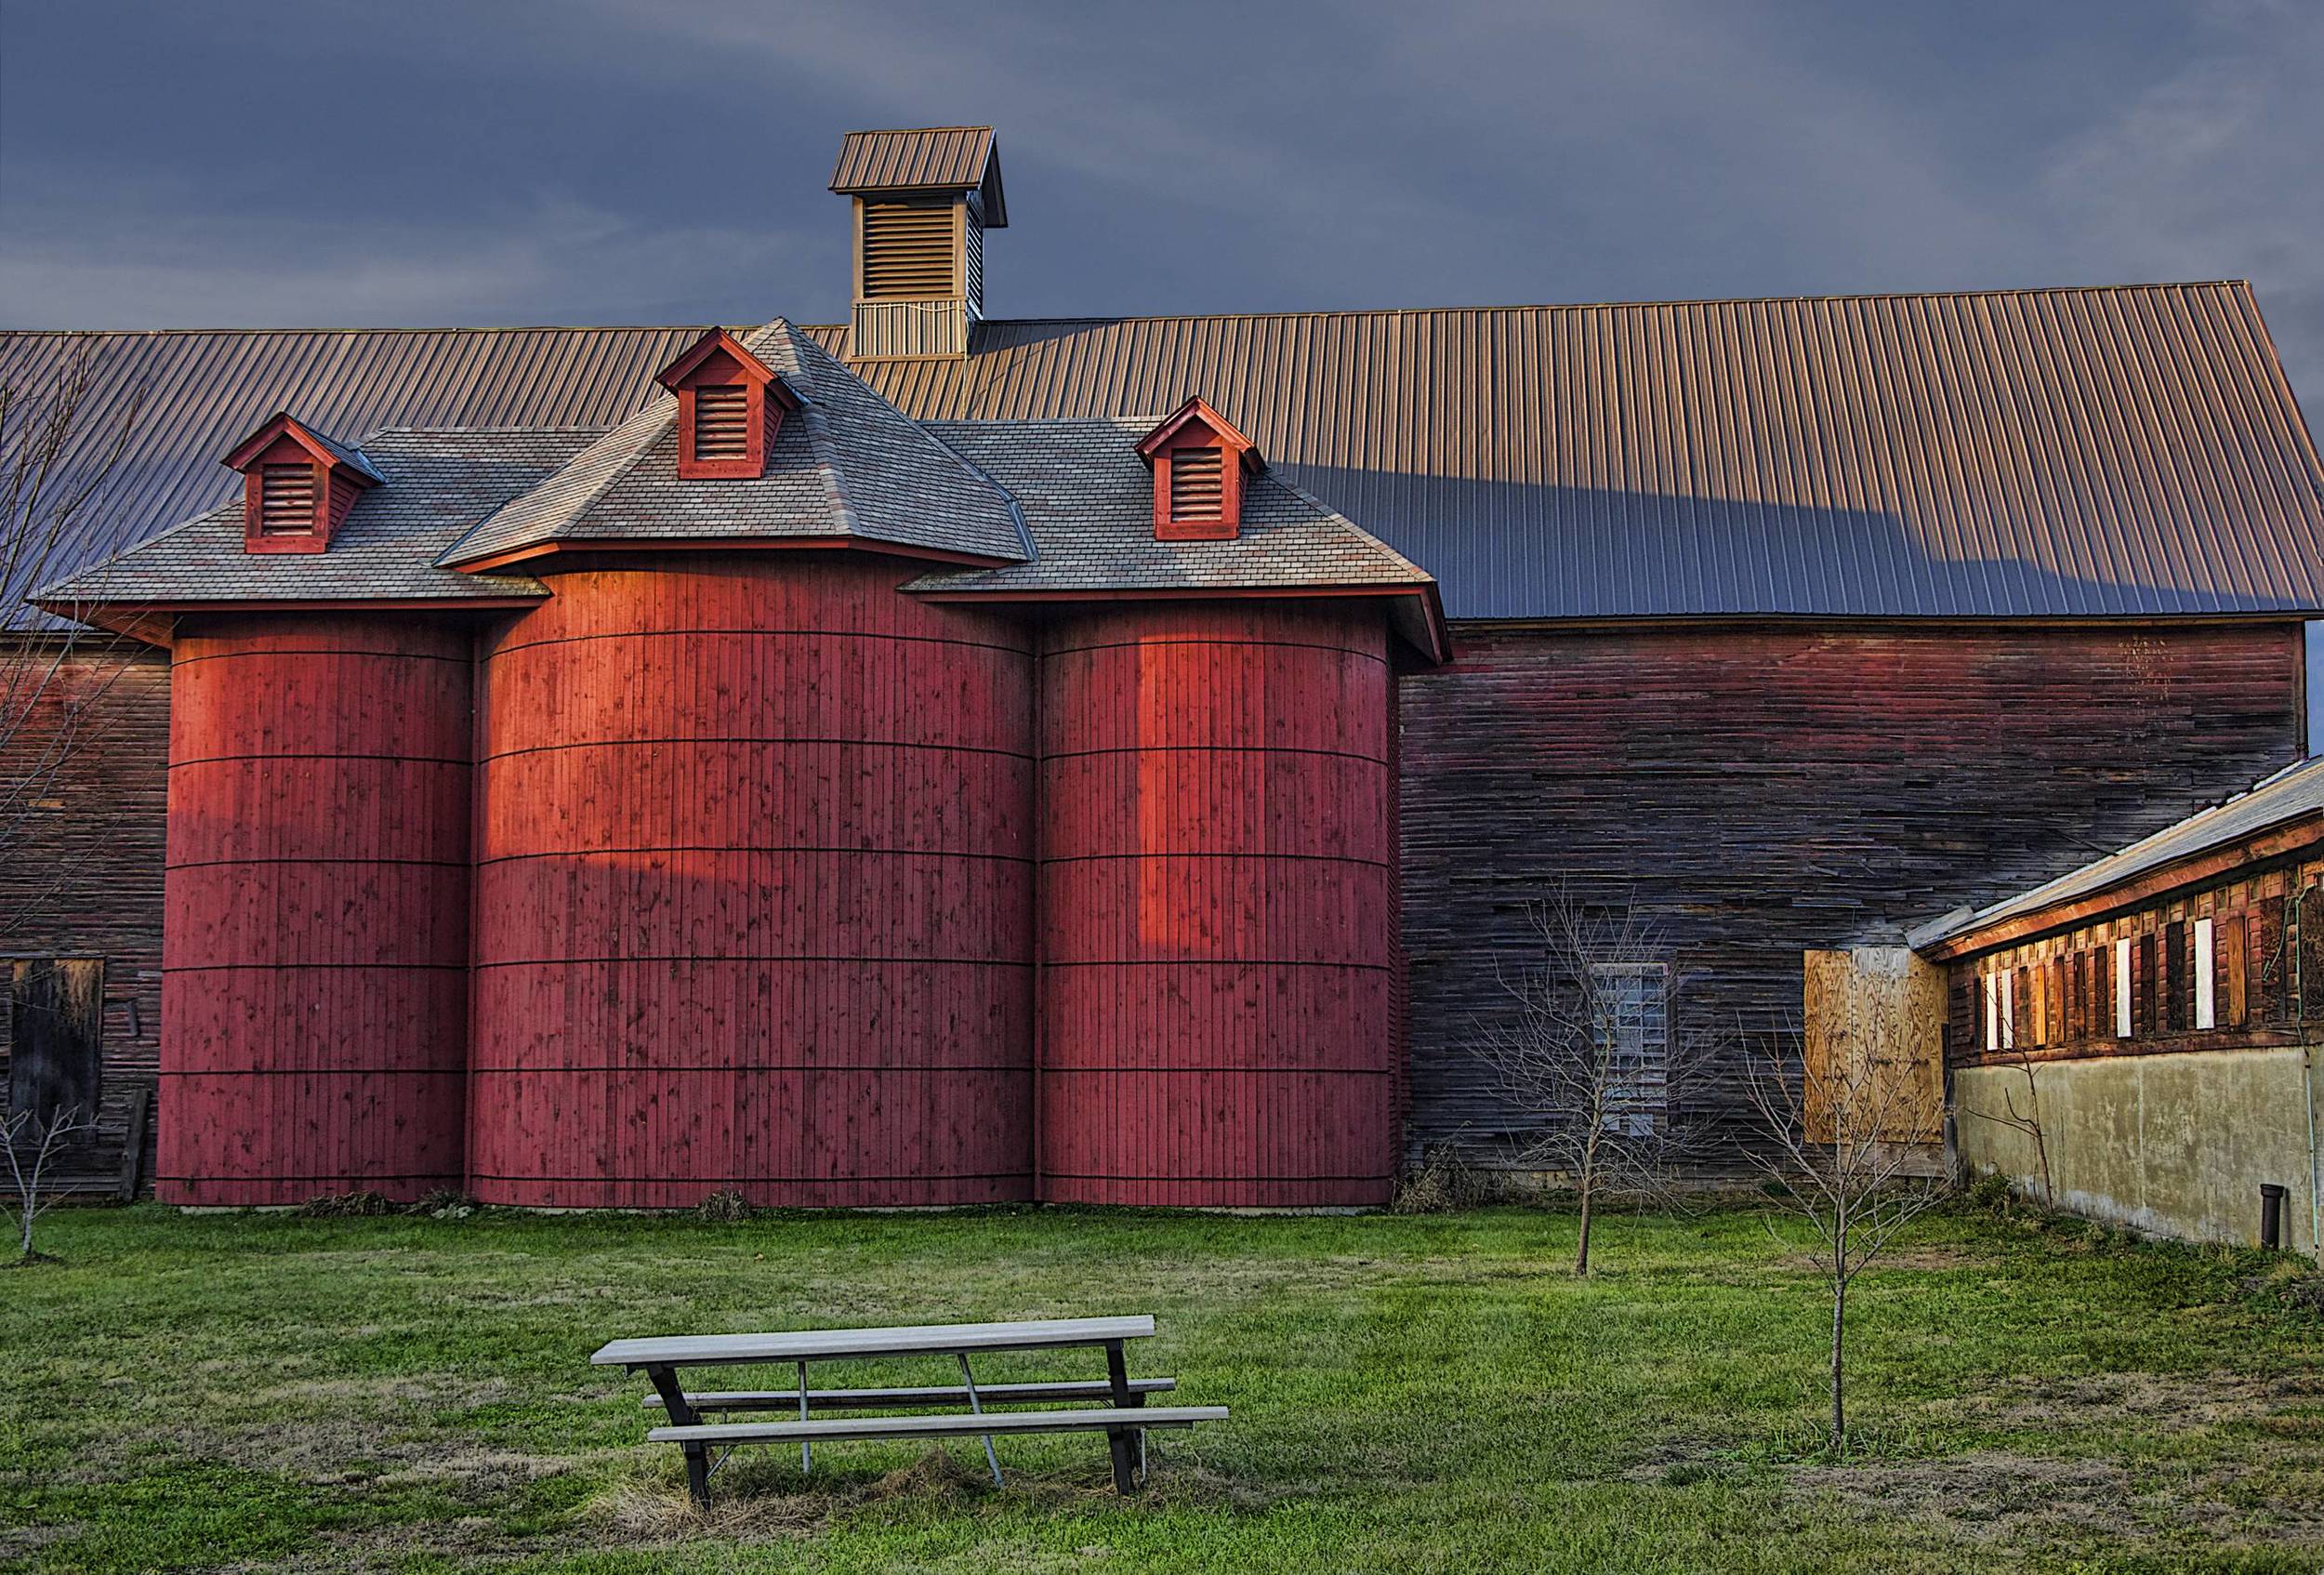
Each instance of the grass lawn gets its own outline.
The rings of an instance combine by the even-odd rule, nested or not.
[[[1073,1211],[770,1218],[733,1225],[662,1217],[474,1215],[460,1220],[182,1216],[152,1207],[51,1214],[42,1245],[65,1261],[0,1274],[0,1567],[29,1569],[1013,1570],[1920,1569],[2317,1569],[2324,1553],[2324,1323],[2281,1296],[2290,1261],[2129,1243],[2114,1235],[1960,1211],[1929,1218],[1855,1298],[1855,1442],[1845,1461],[1820,1455],[1821,1289],[1754,1211],[1613,1217],[1601,1225],[1598,1277],[1571,1279],[1572,1218],[1521,1209],[1428,1217],[1238,1218]],[[588,1353],[613,1335],[1134,1312],[1159,1319],[1132,1370],[1178,1375],[1184,1402],[1231,1405],[1228,1423],[1156,1436],[1155,1486],[1129,1502],[1111,1496],[1102,1437],[1002,1441],[1006,1489],[989,1487],[976,1447],[829,1446],[808,1478],[785,1449],[746,1449],[715,1480],[720,1501],[706,1520],[687,1507],[677,1450],[643,1443],[642,1382],[589,1369]],[[987,1360],[978,1376],[1094,1376],[1087,1356]],[[933,1365],[822,1369],[822,1382],[941,1381]]]

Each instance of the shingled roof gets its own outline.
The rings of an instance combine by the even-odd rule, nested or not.
[[[1433,577],[1325,503],[1265,470],[1247,481],[1238,535],[1227,540],[1157,540],[1154,525],[1154,479],[1137,446],[1162,416],[1129,418],[933,423],[932,431],[1009,491],[1021,507],[1035,550],[1030,562],[990,569],[931,573],[910,583],[908,590],[1002,599],[1049,597],[1090,590],[1175,593],[1285,591],[1302,588],[1412,592],[1419,602],[1404,632],[1419,650],[1441,654]]]
[[[539,582],[520,575],[472,575],[435,566],[436,556],[496,509],[540,483],[599,439],[599,429],[379,430],[361,440],[361,454],[383,483],[359,495],[323,553],[248,553],[239,497],[41,590],[42,602],[55,611],[103,603],[154,608],[222,603],[397,600],[472,601],[545,595]]]
[[[2224,283],[1946,295],[1221,317],[984,322],[966,360],[864,363],[855,370],[907,414],[940,421],[1121,417],[1169,408],[1197,391],[1258,441],[1276,472],[1437,576],[1451,616],[1554,619],[1774,615],[1936,618],[2304,615],[2324,612],[2324,470],[2246,284]],[[287,405],[335,431],[522,419],[614,422],[660,395],[651,377],[700,332],[667,329],[0,336],[0,377],[37,377],[77,345],[89,351],[108,398],[145,381],[155,395],[112,487],[111,534],[82,544],[88,556],[225,500],[231,482],[215,458],[269,411]],[[845,327],[803,330],[843,351]]]
[[[762,476],[746,480],[681,480],[677,470],[677,400],[666,394],[607,433],[534,491],[511,502],[443,553],[444,565],[482,563],[535,549],[614,541],[814,538],[859,538],[945,556],[1000,562],[1022,561],[1030,551],[1013,504],[1005,492],[876,394],[848,369],[780,318],[746,338],[745,344],[801,400],[800,409],[784,420]]]

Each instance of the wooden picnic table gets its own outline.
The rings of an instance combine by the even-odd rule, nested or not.
[[[668,1425],[651,1430],[649,1440],[678,1443],[685,1453],[690,1493],[706,1505],[712,1448],[744,1443],[798,1441],[804,1469],[811,1469],[812,1443],[838,1438],[981,1436],[996,1483],[1002,1479],[991,1438],[997,1433],[1106,1432],[1116,1488],[1126,1494],[1133,1485],[1133,1458],[1142,1462],[1145,1428],[1224,1419],[1224,1407],[1145,1407],[1145,1396],[1175,1386],[1172,1379],[1131,1381],[1128,1375],[1125,1343],[1155,1333],[1151,1316],[1124,1317],[612,1340],[592,1355],[592,1364],[644,1372],[668,1418]],[[806,1379],[810,1362],[951,1355],[957,1364],[962,1384],[887,1389],[813,1390]],[[1103,1382],[977,1385],[970,1364],[972,1354],[1103,1347],[1108,1370]],[[792,1364],[799,1382],[793,1390],[688,1392],[679,1377],[684,1368],[767,1363]],[[877,1410],[962,1401],[969,1415],[873,1416],[814,1420],[813,1410]],[[706,1423],[704,1411],[796,1410],[797,1421],[782,1423]],[[985,1403],[1053,1403],[1063,1400],[1101,1401],[1104,1410],[986,1412]]]

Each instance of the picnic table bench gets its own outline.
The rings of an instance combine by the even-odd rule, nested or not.
[[[1103,1431],[1108,1438],[1116,1489],[1127,1494],[1143,1474],[1144,1431],[1225,1419],[1227,1409],[1209,1406],[1147,1406],[1147,1396],[1174,1390],[1174,1379],[1129,1379],[1125,1343],[1155,1333],[1151,1316],[614,1340],[595,1352],[591,1363],[643,1372],[656,1392],[641,1403],[663,1408],[668,1423],[650,1429],[649,1441],[677,1443],[684,1452],[690,1492],[697,1503],[708,1504],[708,1477],[737,1444],[798,1442],[804,1470],[811,1469],[813,1444],[841,1439],[981,1437],[995,1481],[1002,1480],[992,1439],[1001,1435]],[[956,1358],[960,1383],[882,1388],[813,1389],[807,1383],[810,1362],[946,1356]],[[971,1372],[971,1354],[1103,1347],[1108,1370],[1103,1380],[978,1384]],[[778,1390],[687,1390],[679,1374],[685,1368],[777,1363],[794,1367],[797,1387]],[[707,1422],[704,1415],[777,1410],[792,1413],[793,1421]],[[896,1414],[913,1409],[963,1404],[967,1413]],[[1041,1410],[988,1411],[987,1405],[1035,1405]],[[1070,1402],[1096,1402],[1095,1409],[1053,1409]],[[872,1413],[815,1418],[816,1410]]]

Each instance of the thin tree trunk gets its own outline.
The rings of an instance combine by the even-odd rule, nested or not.
[[[1846,1295],[1846,1278],[1835,1276],[1829,1365],[1829,1447],[1835,1455],[1841,1451],[1844,1436],[1843,1371],[1844,1322]]]
[[[1592,1217],[1593,1178],[1585,1171],[1580,1185],[1579,1218],[1579,1232],[1575,1271],[1578,1277],[1588,1277]]]

